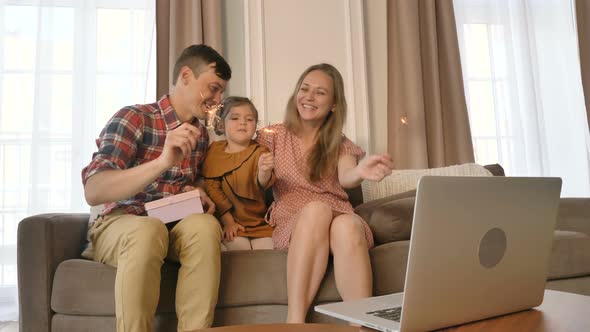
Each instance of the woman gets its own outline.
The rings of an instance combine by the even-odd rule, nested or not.
[[[274,152],[276,181],[273,188],[274,202],[267,215],[267,221],[274,226],[273,238],[275,249],[289,249],[287,267],[288,303],[287,323],[303,323],[308,309],[316,294],[326,270],[329,254],[333,254],[336,283],[340,295],[345,300],[370,297],[372,289],[372,275],[368,251],[373,245],[373,237],[368,225],[354,211],[343,188],[354,188],[364,180],[379,181],[392,172],[392,160],[387,154],[370,156],[358,162],[365,153],[342,134],[342,130],[347,109],[342,78],[337,69],[327,63],[309,67],[300,77],[288,103],[285,122],[269,126],[259,131],[257,140]]]

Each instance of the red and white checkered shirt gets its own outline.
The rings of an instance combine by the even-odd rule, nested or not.
[[[91,176],[104,170],[125,169],[131,168],[155,159],[162,153],[167,132],[174,129],[182,124],[172,106],[168,97],[164,95],[158,102],[150,104],[129,106],[118,111],[107,123],[96,142],[98,149],[93,155],[92,162],[82,170],[82,180],[84,185]],[[206,129],[195,117],[191,123],[200,130],[201,134],[197,141],[196,147],[189,158],[185,158],[180,164],[172,167],[134,196],[117,202],[106,203],[102,215],[106,215],[116,208],[123,208],[128,214],[145,215],[144,203],[179,193],[182,187],[188,184],[195,183],[200,173],[208,145],[209,137]]]

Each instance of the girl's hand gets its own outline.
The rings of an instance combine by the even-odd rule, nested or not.
[[[269,180],[270,180],[275,163],[275,160],[273,155],[271,152],[260,155],[258,162],[258,181],[261,186],[265,187]]]
[[[356,168],[357,173],[361,178],[365,180],[376,181],[380,181],[386,176],[390,175],[392,173],[393,165],[392,157],[387,154],[381,154],[379,155],[372,155],[367,157],[360,161]]]
[[[275,160],[273,154],[269,152],[261,155],[260,156],[258,162],[259,172],[269,172],[273,169],[275,164]]]
[[[233,241],[236,236],[237,238],[237,234],[238,230],[245,231],[245,228],[241,225],[235,222],[231,222],[231,223],[224,224],[223,230],[224,232],[224,240],[229,242]]]

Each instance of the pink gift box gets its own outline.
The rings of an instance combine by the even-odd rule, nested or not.
[[[164,224],[182,219],[191,214],[204,212],[200,198],[199,190],[193,190],[191,191],[166,197],[146,203],[145,206],[148,216],[154,217],[160,219]]]

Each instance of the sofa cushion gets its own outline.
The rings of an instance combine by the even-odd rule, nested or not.
[[[222,308],[253,305],[287,305],[286,269],[287,251],[273,250],[259,250],[257,251],[231,251],[222,253],[222,270],[219,297],[217,307]],[[116,268],[90,260],[72,259],[63,262],[59,265],[54,277],[51,301],[51,307],[56,313],[70,315],[98,315],[111,316],[115,314],[114,290]],[[374,289],[376,294],[403,290],[403,280],[407,256],[407,240],[375,247],[370,252],[373,269]],[[176,281],[179,264],[166,262],[162,268],[161,294],[157,312],[163,314],[174,313]],[[330,264],[316,297],[318,303],[341,301],[335,283],[333,266]],[[393,265],[401,268],[391,269]]]
[[[409,240],[412,226],[416,189],[407,191],[368,201],[355,207],[355,212],[358,214],[367,222],[373,233],[376,244],[382,244],[396,241]],[[488,175],[499,176],[504,176],[504,169],[498,164],[492,164],[483,166],[484,170],[478,169],[482,167],[476,164],[465,164],[460,166],[468,166],[468,168],[477,168],[476,173],[484,172]],[[447,168],[431,169],[437,173],[455,172],[459,172],[456,165]]]
[[[365,181],[362,184],[363,200],[367,202],[378,199],[416,189],[419,179],[425,175],[448,176],[492,176],[493,174],[483,166],[473,163],[456,165],[445,167],[425,169],[394,170],[392,174],[386,177],[381,182]]]
[[[375,244],[382,244],[397,241],[409,240],[411,232],[413,217],[415,198],[415,191],[411,191],[400,195],[370,202],[360,205],[355,211],[367,222],[373,233]]]
[[[552,248],[549,268],[548,279],[556,279],[567,278],[586,275],[590,274],[590,237],[585,234],[577,232],[557,230],[554,234],[553,248]]]

